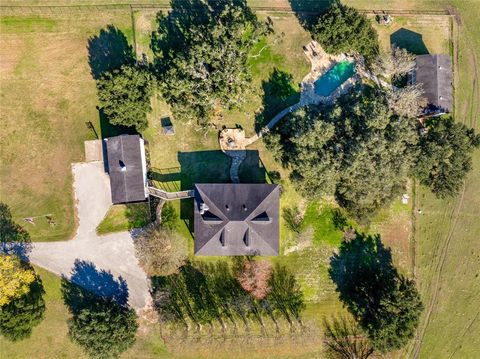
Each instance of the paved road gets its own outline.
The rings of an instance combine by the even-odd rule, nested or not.
[[[38,242],[34,244],[30,257],[31,262],[55,273],[70,278],[72,269],[76,260],[92,262],[98,271],[106,271],[111,273],[116,281],[120,275],[126,282],[129,295],[128,302],[134,309],[141,309],[150,303],[149,287],[146,275],[138,265],[134,251],[133,240],[129,232],[122,232],[104,236],[97,236],[95,229],[105,215],[111,205],[110,186],[108,176],[104,172],[102,162],[73,164],[72,168],[74,179],[74,188],[77,201],[77,210],[79,226],[75,236],[71,241],[51,242]],[[91,278],[81,278],[80,281],[91,281],[102,276],[91,276]],[[106,283],[98,283],[99,288]],[[90,283],[89,288],[96,287]]]

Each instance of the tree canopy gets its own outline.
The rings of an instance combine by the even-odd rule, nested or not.
[[[272,270],[271,264],[264,260],[257,261],[251,260],[246,260],[241,271],[237,274],[236,278],[244,290],[252,295],[255,299],[260,300],[266,297],[271,290],[268,282],[271,276]]]
[[[35,273],[31,267],[24,265],[16,255],[8,255],[0,254],[0,307],[4,306],[28,293],[30,289],[30,285],[35,281],[36,277]]]
[[[334,0],[329,7],[326,12],[319,17],[317,25],[313,29],[313,36],[315,40],[319,42],[326,52],[333,54],[355,51],[364,56],[367,60],[371,59],[378,54],[378,36],[376,32],[373,28],[370,21],[366,16],[361,14],[354,8],[343,5],[339,0]]]
[[[152,76],[148,71],[141,66],[137,66],[123,65],[122,67],[103,74],[97,81],[97,87],[99,100],[103,110],[110,123],[116,125],[121,125],[129,127],[134,127],[139,131],[144,130],[147,126],[147,113],[151,112],[150,100],[153,90]]]
[[[383,54],[379,54],[372,63],[372,68],[377,74],[382,75],[389,78],[394,77],[405,75],[414,68],[415,64],[415,55],[410,53],[405,49],[393,45],[387,52]]]
[[[249,85],[250,76],[247,64],[248,53],[265,28],[257,19],[244,0],[225,0],[221,1],[209,0],[171,0],[171,10],[168,14],[158,13],[157,17],[158,27],[152,38],[151,46],[154,53],[154,64],[159,77],[159,85],[165,99],[170,105],[177,118],[195,119],[200,123],[207,123],[215,107],[222,106],[229,108],[243,102],[245,92]]]
[[[464,178],[470,170],[472,161],[471,156],[474,149],[480,147],[480,135],[476,135],[473,129],[470,129],[461,123],[455,123],[451,116],[444,118],[433,118],[427,121],[426,126],[426,133],[420,137],[419,145],[420,151],[414,170],[415,177],[419,179],[421,184],[428,186],[437,196],[442,198],[455,195],[460,191]]]
[[[44,317],[45,309],[45,302],[43,298],[44,290],[40,277],[36,276],[35,280],[30,284],[28,292],[25,294],[5,305],[0,307],[0,334],[4,337],[11,341],[16,341],[24,339],[30,336],[34,327],[40,323]]]
[[[423,307],[414,282],[401,276],[393,265],[390,251],[383,246],[379,236],[369,236],[357,233],[353,240],[343,242],[338,253],[333,256],[331,260],[330,275],[336,285],[342,301],[367,334],[374,347],[380,351],[385,352],[401,348],[414,336]]]
[[[133,345],[138,327],[135,311],[128,306],[128,289],[125,282],[122,278],[115,279],[111,273],[103,270],[98,271],[93,263],[77,260],[72,271],[71,282],[64,278],[62,280],[62,293],[64,301],[72,316],[68,321],[69,335],[72,341],[81,346],[88,355],[93,358],[117,358]]]
[[[378,89],[368,88],[364,91],[354,91],[342,97],[332,106],[302,108],[283,121],[282,125],[276,127],[265,139],[274,156],[291,169],[291,178],[304,195],[310,197],[319,197],[323,195],[334,194],[340,204],[356,217],[361,219],[369,216],[388,203],[403,187],[407,174],[410,169],[417,139],[415,124],[416,119],[397,116],[389,107],[385,93]]]

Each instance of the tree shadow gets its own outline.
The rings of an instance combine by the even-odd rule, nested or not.
[[[162,169],[152,168],[148,175],[150,179],[156,187],[170,192],[179,191],[192,190],[197,183],[231,183],[230,174],[231,158],[226,155],[220,150],[209,150],[211,151],[178,152],[178,160],[180,167]],[[239,170],[240,183],[266,183],[266,170],[260,158],[258,150],[246,150],[246,157]],[[191,233],[193,234],[193,199],[182,199],[180,205],[180,218],[185,221]]]
[[[263,96],[262,97],[262,111],[256,114],[255,121],[255,131],[258,132],[278,113],[284,109],[296,103],[300,100],[300,91],[299,87],[294,85],[292,75],[275,67],[267,80],[262,81]]]
[[[62,295],[64,302],[72,316],[68,319],[69,336],[72,341],[80,346],[90,357],[101,358],[115,358],[132,346],[135,341],[135,334],[138,328],[136,312],[127,304],[128,294],[126,282],[120,277],[116,280],[111,273],[103,270],[98,270],[92,262],[76,260],[70,280],[64,277],[62,279]]]
[[[424,42],[421,34],[405,28],[401,28],[390,35],[390,42],[392,46],[395,45],[400,48],[405,49],[411,53],[418,55],[429,54],[429,52]]]
[[[154,306],[157,311],[162,322],[174,322],[183,324],[188,328],[190,322],[196,325],[210,324],[215,321],[221,322],[222,327],[226,321],[231,322],[236,329],[238,321],[248,327],[250,319],[264,327],[264,319],[270,317],[276,324],[277,316],[281,316],[292,324],[293,318],[301,323],[300,316],[301,312],[304,308],[303,294],[294,276],[283,267],[277,265],[272,272],[272,276],[270,282],[271,290],[265,299],[257,300],[243,289],[235,277],[235,264],[233,268],[227,261],[218,261],[214,263],[196,262],[188,262],[175,274],[169,276],[152,278],[152,295],[154,299]]]
[[[14,255],[18,256],[21,260],[26,262],[29,261],[29,253],[31,252],[32,244],[29,242],[0,242],[0,254],[10,255]]]
[[[103,111],[103,109],[97,107],[99,117],[100,127],[101,138],[104,139],[104,138],[113,137],[125,134],[136,134],[138,133],[135,127],[130,127],[118,125],[114,125],[109,122],[108,118]]]
[[[128,289],[126,281],[121,276],[116,280],[109,271],[102,270],[98,270],[93,263],[77,259],[72,270],[70,279],[62,277],[62,292],[65,303],[72,313],[78,313],[79,310],[99,302],[110,302],[125,308],[128,308]]]
[[[305,30],[311,33],[318,20],[318,15],[324,13],[334,0],[289,0],[290,5],[301,25],[303,26]]]
[[[392,258],[390,249],[385,248],[379,235],[374,236],[357,233],[355,238],[350,241],[343,241],[340,247],[339,253],[332,256],[330,260],[330,266],[329,273],[331,278],[336,285],[340,298],[349,308],[354,308],[354,312],[365,310],[374,310],[386,293],[389,293],[394,290],[398,273],[392,262]]]
[[[266,179],[267,173],[266,169],[259,155],[258,150],[247,150],[245,158],[240,166],[239,171],[240,183],[266,183]]]
[[[17,255],[23,261],[28,261],[28,254],[30,253],[32,245],[30,236],[27,230],[18,224],[13,220],[10,208],[7,204],[0,202],[0,254],[11,255]]]
[[[131,45],[129,45],[127,38],[123,32],[113,25],[107,25],[106,29],[101,29],[99,35],[95,35],[89,38],[87,47],[88,51],[88,60],[91,70],[92,77],[97,80],[105,73],[121,67],[122,65],[129,64],[133,64],[135,60],[133,49]]]
[[[8,304],[1,307],[0,314],[0,334],[6,339],[14,342],[25,339],[31,336],[33,328],[39,324],[43,320],[45,311],[45,303],[43,296],[45,293],[42,281],[40,277],[37,275],[35,281],[31,283],[28,293],[25,294],[19,298],[12,301]]]

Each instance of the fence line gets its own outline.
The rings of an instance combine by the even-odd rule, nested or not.
[[[62,14],[82,12],[101,11],[112,10],[110,11],[121,10],[129,10],[133,11],[138,10],[169,10],[170,6],[166,4],[132,4],[128,3],[124,4],[70,5],[1,5],[0,10],[1,16],[9,13],[14,14]],[[412,10],[381,9],[377,10],[357,10],[361,13],[372,15],[380,14],[384,13],[394,15],[451,15],[448,10]],[[318,15],[320,11],[295,10],[290,7],[274,7],[258,6],[252,5],[251,9],[259,12],[282,13],[286,13],[306,15]],[[195,7],[190,9],[194,11]]]

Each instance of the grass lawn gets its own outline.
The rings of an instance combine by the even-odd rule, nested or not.
[[[148,207],[148,203],[134,203],[130,204],[125,204],[113,205],[109,210],[102,221],[98,226],[96,230],[99,235],[115,232],[126,231],[136,228],[140,228],[150,223],[150,212]]]
[[[102,27],[112,23],[124,30],[131,28],[131,19],[128,13],[118,12],[96,12],[94,17],[87,14],[70,14],[50,16],[2,17],[0,23],[1,92],[0,107],[2,130],[0,145],[1,158],[0,175],[0,198],[11,207],[14,218],[30,232],[33,240],[40,241],[63,240],[72,236],[75,228],[74,203],[72,185],[71,163],[82,161],[84,157],[83,140],[95,138],[84,122],[91,121],[100,133],[96,91],[88,63],[87,41],[92,35],[96,35]],[[28,224],[22,220],[26,217],[35,217],[35,225]],[[44,215],[51,215],[55,224],[51,226]]]
[[[79,346],[71,342],[68,336],[68,330],[67,321],[70,315],[63,301],[61,290],[61,279],[59,276],[35,266],[35,269],[40,276],[45,290],[44,298],[46,305],[45,319],[34,329],[31,337],[22,341],[14,343],[6,340],[0,337],[0,358],[19,359],[33,358],[40,359],[65,358],[89,358]],[[121,358],[171,358],[171,354],[167,352],[158,333],[158,328],[149,326],[143,326],[137,333],[137,339],[133,347],[123,354]]]

